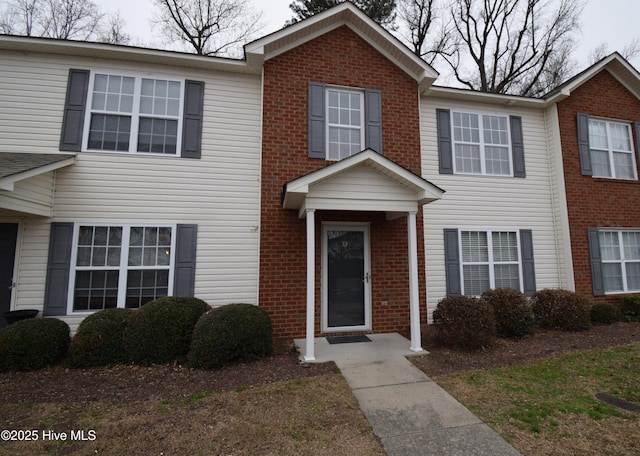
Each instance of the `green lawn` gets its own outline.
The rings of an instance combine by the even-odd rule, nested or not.
[[[640,454],[640,414],[625,411],[595,399],[595,393],[607,393],[640,405],[640,343],[608,349],[584,352],[485,371],[472,371],[436,378],[437,382],[499,433],[525,455],[576,454],[611,455]]]

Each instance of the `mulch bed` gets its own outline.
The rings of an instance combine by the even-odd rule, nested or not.
[[[507,365],[523,361],[542,358],[578,351],[603,348],[640,342],[640,322],[593,326],[589,331],[575,332],[567,332],[556,330],[537,329],[533,335],[520,339],[496,339],[495,343],[489,348],[470,352],[461,351],[438,346],[427,329],[423,338],[423,346],[430,354],[425,356],[416,358],[412,361],[429,376],[435,377],[455,373],[460,371],[489,369],[501,365]]]
[[[136,366],[122,366],[81,369],[71,369],[56,367],[33,372],[8,373],[0,374],[0,403],[74,402],[79,403],[103,400],[119,403],[151,399],[182,400],[196,393],[251,387],[272,383],[335,373],[337,369],[334,363],[314,364],[300,364],[297,354],[288,347],[281,346],[276,356],[246,364],[241,364],[214,371],[197,370],[178,365],[142,367]],[[423,344],[430,354],[413,359],[417,366],[430,376],[441,376],[464,370],[481,369],[571,352],[640,342],[640,323],[620,323],[607,326],[595,326],[589,331],[575,333],[545,330],[538,330],[534,335],[520,340],[498,339],[491,348],[472,352],[457,351],[435,345],[427,327]]]

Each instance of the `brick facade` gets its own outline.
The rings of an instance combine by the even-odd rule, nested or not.
[[[387,157],[419,176],[421,171],[418,93],[417,83],[347,27],[343,26],[265,62],[264,66],[260,259],[259,304],[271,315],[275,336],[285,338],[304,337],[306,325],[306,221],[298,217],[297,211],[282,209],[281,192],[285,183],[333,163],[308,157],[308,85],[310,81],[357,88],[382,89],[383,154]],[[370,222],[371,268],[372,332],[406,331],[410,325],[407,226],[406,217],[386,222],[384,213],[316,211],[316,335],[321,331],[321,223],[328,221],[353,222]],[[427,321],[423,306],[426,301],[424,250],[422,212],[417,214],[420,298],[422,313],[421,322]]]
[[[571,96],[558,103],[559,122],[563,155],[563,161],[576,291],[583,295],[593,297],[589,253],[586,229],[607,227],[626,228],[640,228],[640,181],[597,178],[581,175],[578,147],[576,113],[583,112],[593,117],[601,117],[631,123],[640,120],[640,101],[614,78],[607,70],[603,70],[578,88],[572,91]],[[637,143],[635,136],[633,142],[636,155],[636,167],[638,166]],[[605,297],[594,298],[604,302]]]

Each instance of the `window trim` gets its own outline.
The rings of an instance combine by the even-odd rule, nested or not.
[[[452,164],[453,174],[473,176],[508,177],[515,177],[514,170],[514,165],[511,123],[511,116],[505,113],[496,111],[483,111],[468,109],[450,109],[450,129]],[[479,143],[481,172],[477,173],[460,171],[457,169],[456,148],[456,144],[476,144],[471,143],[456,141],[455,134],[454,116],[456,113],[461,114],[470,114],[478,116],[480,141]],[[503,146],[507,148],[507,154],[509,161],[509,174],[495,174],[486,172],[486,157],[485,148],[487,145],[484,140],[483,116],[492,116],[504,118],[506,120],[507,132],[507,143]]]
[[[621,268],[621,274],[623,290],[610,291],[606,290],[606,283],[604,279],[604,269],[602,272],[602,281],[605,295],[610,295],[634,293],[640,292],[640,288],[636,290],[630,290],[627,283],[626,264],[629,263],[640,263],[640,260],[626,260],[624,253],[625,247],[623,241],[624,237],[623,236],[624,233],[636,233],[640,234],[640,229],[614,229],[604,228],[598,230],[598,240],[600,252],[600,261],[602,265],[609,264],[620,264]],[[600,235],[604,233],[617,233],[618,237],[618,244],[620,259],[618,260],[604,260],[603,247],[600,241]]]
[[[89,78],[88,87],[85,103],[84,121],[81,148],[82,152],[117,154],[141,155],[159,157],[182,157],[183,124],[186,89],[186,78],[154,73],[147,74],[123,71],[101,70],[91,69]],[[106,150],[89,148],[89,137],[92,113],[111,115],[126,115],[131,117],[131,126],[128,151]],[[96,75],[101,75],[134,78],[134,85],[133,104],[131,113],[119,113],[92,109],[94,88]],[[179,111],[177,116],[163,116],[152,114],[140,114],[140,103],[142,79],[163,80],[180,83],[180,92]],[[137,150],[140,116],[155,119],[177,120],[176,154],[152,152],[141,152]]]
[[[77,260],[80,226],[103,227],[122,227],[123,231],[122,236],[120,267],[81,267],[81,270],[111,270],[118,269],[119,273],[117,308],[126,308],[126,290],[127,272],[130,270],[160,269],[156,267],[129,267],[128,262],[129,245],[131,227],[171,228],[172,232],[171,239],[171,250],[168,268],[167,296],[172,296],[174,291],[174,276],[176,261],[176,245],[178,224],[172,223],[138,223],[132,222],[114,223],[92,222],[74,222],[73,226],[69,272],[69,278],[67,298],[66,315],[88,315],[104,309],[74,310],[75,286],[77,266]]]
[[[626,121],[592,116],[588,116],[587,131],[590,139],[591,131],[591,122],[593,121],[605,123],[607,135],[608,150],[594,148],[589,139],[589,153],[592,170],[592,177],[600,179],[610,179],[630,181],[638,181],[638,175],[636,157],[636,151],[634,145],[634,140],[632,124]],[[611,146],[610,124],[618,124],[626,127],[629,135],[630,151],[616,151]],[[614,161],[614,153],[626,153],[630,154],[632,158],[633,178],[623,177],[616,176],[616,169]],[[609,157],[609,162],[610,176],[605,176],[595,175],[595,170],[593,164],[593,158],[591,154],[595,150],[602,152],[607,152]]]
[[[365,149],[367,125],[365,115],[366,115],[365,96],[365,90],[357,88],[340,86],[328,85],[324,87],[325,95],[325,106],[324,106],[326,114],[325,127],[325,145],[326,143],[325,158],[326,161],[339,161],[345,158],[329,158],[330,146],[330,127],[346,128],[355,130],[356,128],[347,125],[330,123],[329,118],[330,105],[329,104],[329,93],[331,90],[345,92],[352,94],[358,94],[360,103],[360,127],[357,128],[360,130],[360,148],[359,152]]]
[[[518,259],[517,261],[518,269],[519,291],[524,293],[523,260],[521,234],[521,229],[512,227],[498,227],[494,228],[480,227],[458,227],[459,270],[460,278],[460,290],[462,295],[467,295],[465,289],[464,270],[464,265],[480,265],[487,264],[489,267],[489,289],[495,289],[495,266],[505,264],[515,264],[515,261],[496,263],[493,258],[493,241],[492,234],[495,232],[507,232],[515,234]],[[462,243],[462,232],[483,232],[487,233],[488,262],[464,262],[464,253]],[[478,295],[468,295],[469,296],[480,296]]]

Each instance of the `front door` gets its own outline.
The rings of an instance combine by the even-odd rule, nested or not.
[[[371,325],[369,247],[369,225],[325,225],[323,229],[323,331],[327,332],[340,331],[352,331],[371,330]]]
[[[2,223],[0,226],[0,327],[5,327],[7,323],[3,316],[4,313],[10,310],[13,285],[13,278],[17,236],[18,228],[18,224],[12,224]]]

